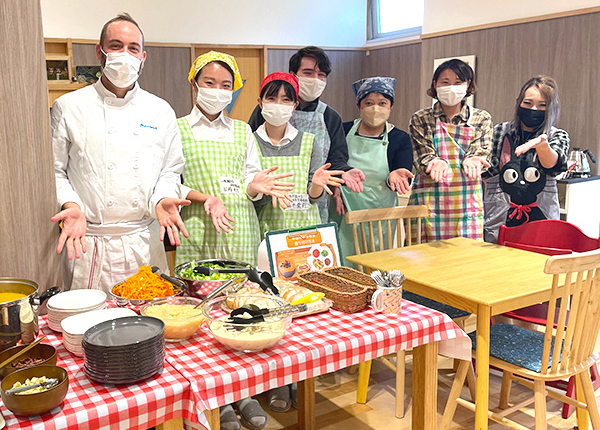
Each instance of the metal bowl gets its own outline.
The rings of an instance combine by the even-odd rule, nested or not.
[[[187,286],[187,291],[190,296],[202,299],[209,293],[216,288],[222,285],[222,284],[229,279],[217,280],[204,279],[206,280],[187,278],[181,275],[181,272],[195,266],[209,263],[214,264],[221,264],[232,267],[246,268],[252,266],[248,263],[234,260],[214,259],[206,259],[204,260],[195,260],[178,265],[174,269],[174,276],[184,282]],[[238,288],[243,286],[245,282],[238,285]],[[244,275],[240,274],[240,277],[248,278]]]
[[[130,306],[135,307],[138,311],[143,306],[148,303],[174,296],[179,296],[183,295],[186,291],[186,289],[181,289],[176,285],[173,284],[177,292],[174,294],[167,296],[150,299],[131,299],[120,296],[114,293],[113,291],[115,287],[125,281],[124,280],[112,286],[110,293],[111,295],[116,301],[119,306]]]

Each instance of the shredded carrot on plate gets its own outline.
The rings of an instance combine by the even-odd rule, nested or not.
[[[178,288],[158,275],[152,272],[151,266],[146,265],[140,267],[137,273],[128,278],[122,283],[116,285],[112,291],[114,295],[129,299],[151,299],[164,297],[173,295],[179,292]]]

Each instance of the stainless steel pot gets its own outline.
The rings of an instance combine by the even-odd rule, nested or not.
[[[0,292],[11,292],[25,294],[23,298],[7,302],[0,303],[0,351],[16,345],[19,342],[26,344],[33,342],[36,338],[39,330],[38,321],[38,308],[46,300],[52,296],[61,292],[60,287],[53,287],[41,294],[38,294],[38,286],[35,282],[18,278],[0,277]]]

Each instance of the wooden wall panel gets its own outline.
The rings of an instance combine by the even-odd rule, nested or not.
[[[146,46],[147,58],[143,71],[139,79],[140,87],[168,101],[175,111],[178,118],[191,112],[192,104],[191,90],[187,78],[191,65],[190,48],[179,47]],[[83,66],[101,65],[96,57],[95,44],[73,43],[73,57],[75,65]]]
[[[395,90],[395,102],[390,119],[391,122],[401,129],[408,132],[408,123],[413,113],[420,109],[420,96],[426,89],[421,90],[421,43],[410,44],[387,48],[370,50],[365,62],[364,77],[381,76],[388,76],[396,78],[397,82]]]
[[[475,105],[491,112],[495,124],[512,119],[515,100],[522,85],[530,77],[540,74],[550,75],[557,80],[562,107],[561,117],[557,125],[571,135],[571,145],[590,149],[596,154],[600,154],[600,123],[597,119],[599,108],[597,85],[600,79],[600,13],[589,14],[528,23],[426,39],[422,43],[422,74],[421,85],[424,89],[430,82],[433,71],[433,60],[437,58],[472,54],[476,55],[477,82],[480,88],[475,100]],[[431,100],[422,93],[421,106],[427,105]],[[598,173],[598,165],[592,165],[592,171]]]
[[[49,220],[57,211],[49,112],[40,3],[36,1],[4,0],[0,5],[0,68],[3,72],[0,82],[0,94],[3,101],[0,105],[0,194],[4,203],[0,206],[0,261],[0,275],[29,279],[37,282],[42,290],[62,283],[59,255],[55,251],[58,238],[58,227]],[[26,47],[21,50],[14,47]]]
[[[332,71],[328,77],[327,82],[327,86],[322,96],[322,100],[336,110],[345,122],[353,119],[357,116],[356,101],[351,86],[353,82],[363,77],[363,71],[366,55],[364,51],[360,50],[325,50],[332,63]],[[294,49],[269,49],[267,55],[268,69],[268,73],[282,71],[289,72],[289,58],[298,50]]]

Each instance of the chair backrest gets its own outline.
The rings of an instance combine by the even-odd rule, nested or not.
[[[549,303],[545,333],[541,372],[543,374],[559,374],[572,371],[575,367],[592,365],[593,359],[593,352],[600,328],[600,249],[577,254],[552,256],[546,261],[544,272],[553,275],[551,297]],[[560,306],[560,303],[570,303],[569,309],[565,306]]]
[[[407,246],[416,243],[421,243],[421,227],[422,219],[428,216],[428,210],[427,206],[421,205],[359,210],[347,212],[345,216],[346,223],[351,226],[352,230],[356,254],[361,254],[367,252],[381,251],[387,249],[404,246],[404,242],[401,238],[400,231],[403,225],[405,229]],[[397,235],[398,239],[395,243],[392,233],[387,235],[387,241],[384,241],[382,227],[387,227],[388,233],[392,231],[393,222],[397,222]],[[416,240],[413,240],[411,220],[416,219]],[[377,248],[374,234],[378,234],[379,244]]]
[[[572,252],[584,252],[600,248],[600,238],[592,238],[588,236],[578,227],[565,221],[559,220],[539,220],[512,227],[500,226],[497,244],[523,249],[548,255],[555,255],[568,254]]]

